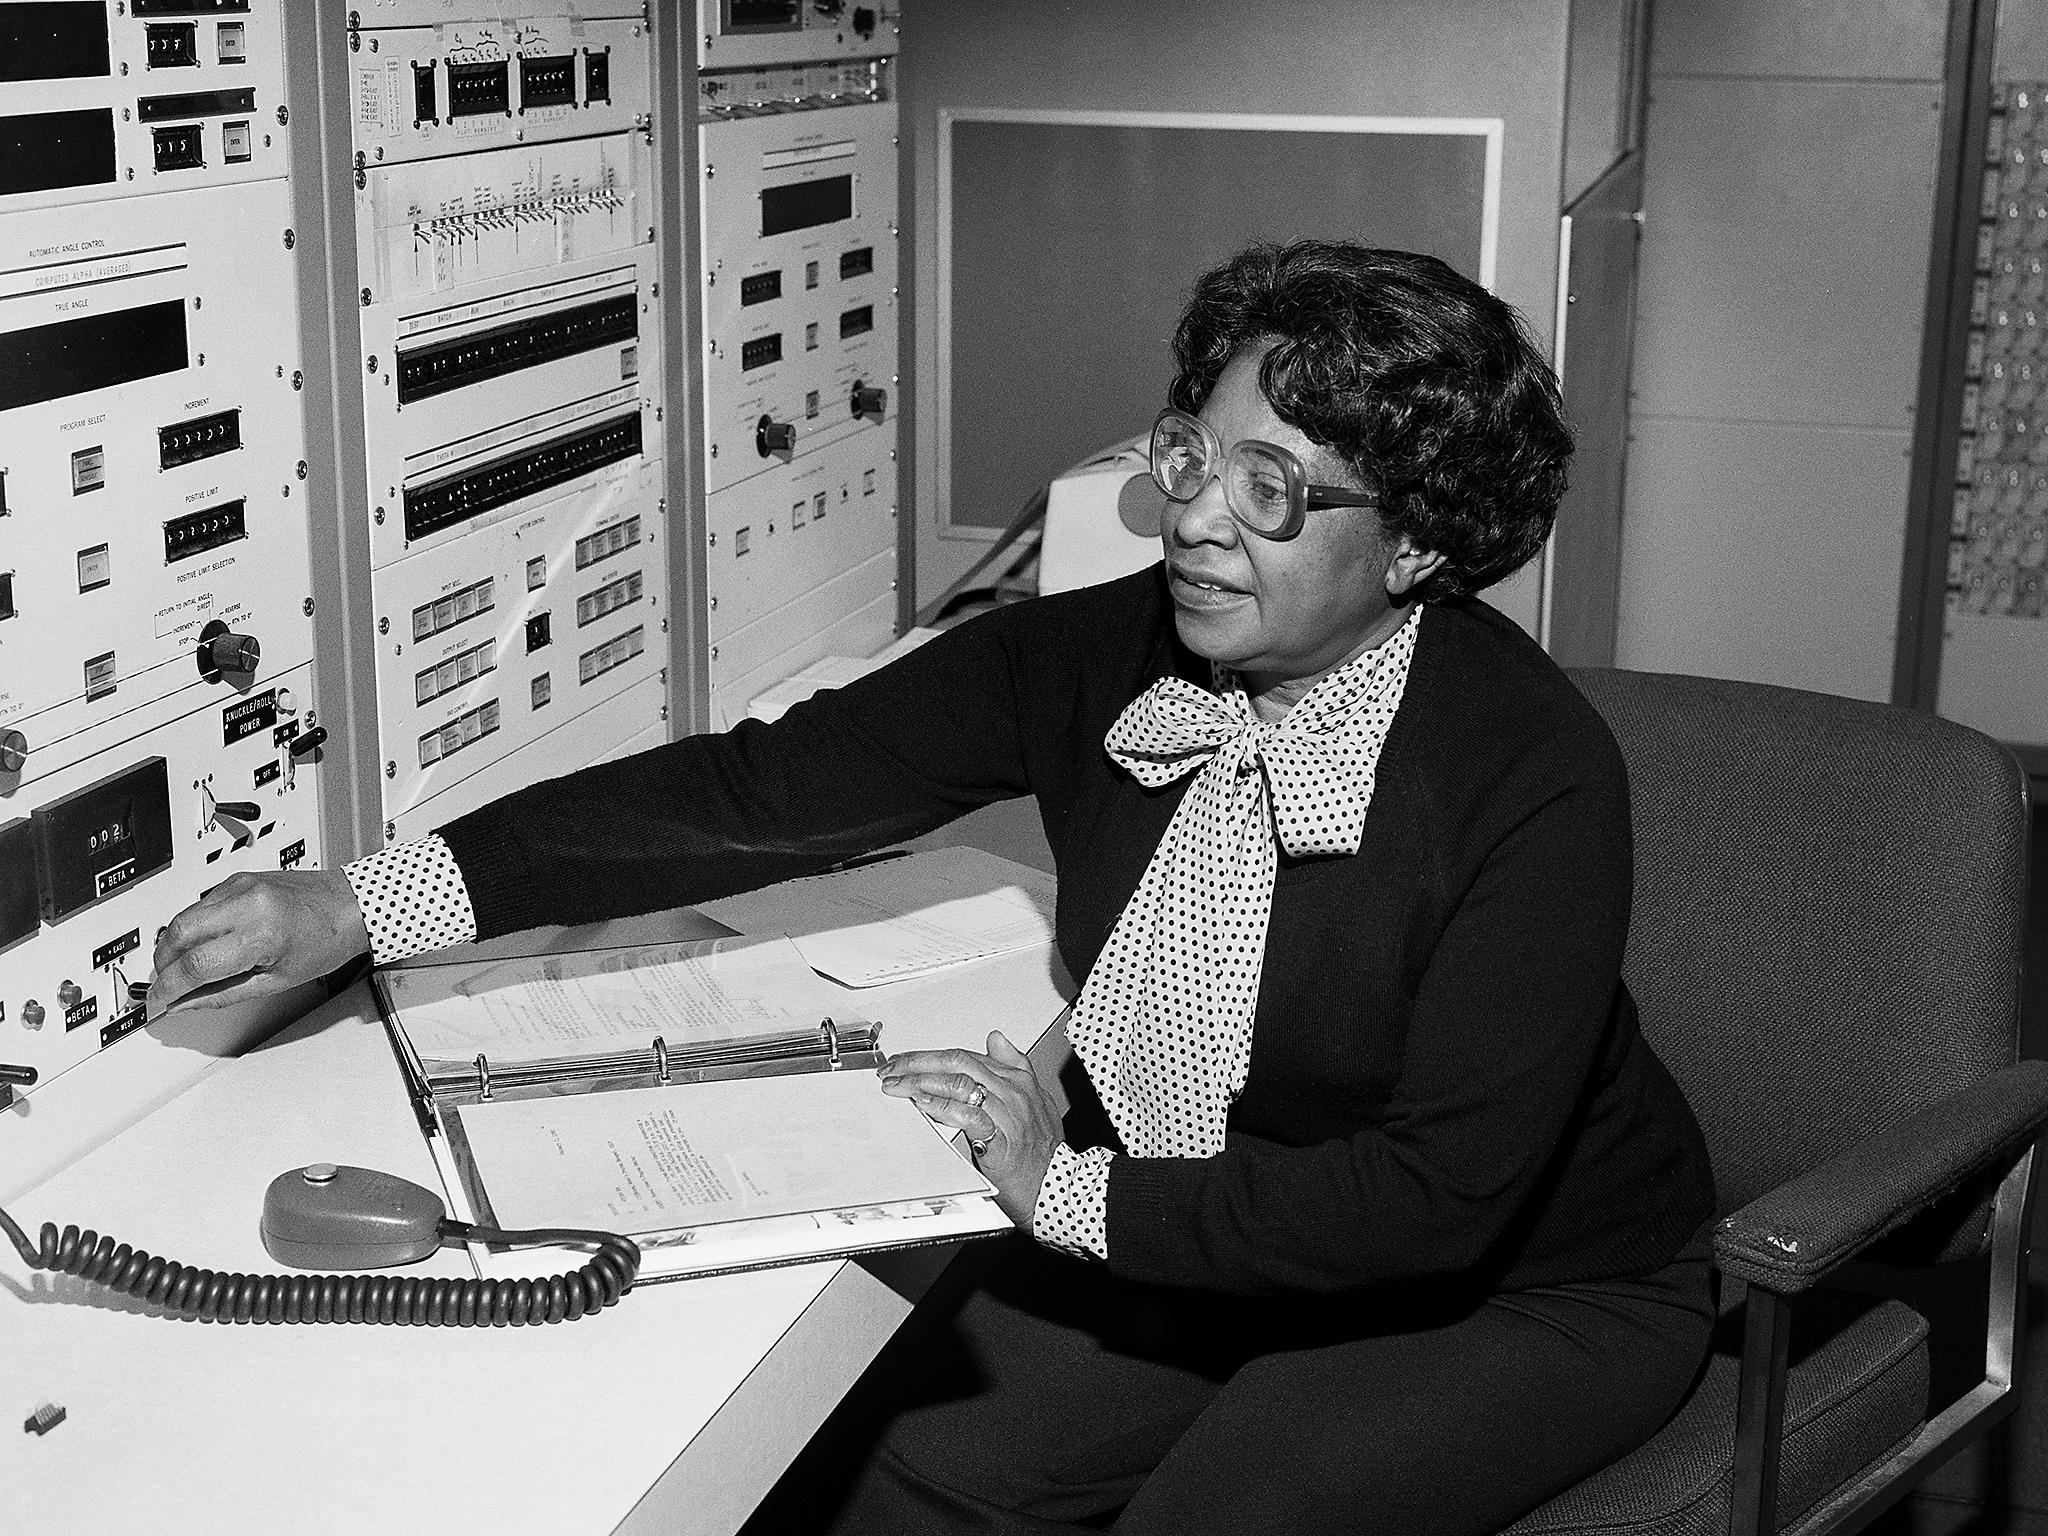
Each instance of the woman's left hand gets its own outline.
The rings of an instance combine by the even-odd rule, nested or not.
[[[987,1038],[987,1055],[964,1050],[910,1052],[890,1059],[880,1074],[884,1092],[911,1099],[932,1119],[965,1132],[982,1172],[996,1185],[998,1202],[1016,1224],[1028,1229],[1053,1148],[1063,1139],[1057,1098],[1039,1080],[1027,1058],[999,1031]]]

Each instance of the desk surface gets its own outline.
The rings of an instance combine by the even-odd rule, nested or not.
[[[734,1530],[909,1311],[907,1297],[875,1276],[888,1266],[835,1262],[640,1287],[606,1313],[570,1324],[510,1329],[208,1324],[171,1318],[73,1279],[30,1270],[0,1241],[0,1482],[9,1528],[52,1535],[134,1529],[173,1533],[434,1533],[729,1532]],[[223,1270],[277,1272],[256,1231],[265,1188],[275,1173],[323,1159],[379,1168],[439,1187],[367,990],[359,984],[255,1051],[212,1068],[197,1084],[9,1207],[31,1235],[46,1220],[87,1227],[176,1261]],[[999,1024],[1027,1049],[1058,1014],[1065,981],[1044,948],[869,992],[893,1050],[979,1044]],[[45,1399],[66,1408],[67,1420],[39,1438],[18,1426]],[[403,1274],[468,1274],[462,1255],[446,1250]]]

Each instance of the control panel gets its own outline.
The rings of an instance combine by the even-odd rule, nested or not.
[[[2048,668],[2048,418],[2048,146],[2048,82],[2009,81],[1995,84],[1984,151],[1958,453],[1952,494],[1938,706],[1942,713],[2010,743],[2048,746],[2048,692],[2038,682]]]
[[[581,6],[581,14],[466,20],[427,3],[355,12],[351,40],[356,247],[361,280],[359,368],[376,636],[377,752],[387,840],[416,836],[520,784],[566,772],[665,722],[667,503],[663,469],[662,308],[657,257],[649,41],[639,6]]]
[[[157,929],[233,870],[319,865],[321,742],[314,682],[298,288],[305,251],[293,224],[281,6],[248,0],[0,4],[0,53],[9,81],[0,118],[0,1060],[36,1071],[34,1093],[138,1033]]]
[[[897,527],[898,337],[897,107],[892,92],[894,21],[876,12],[837,8],[704,1],[698,100],[705,353],[700,366],[707,502],[704,550],[712,721],[720,727],[744,716],[752,696],[825,654],[871,655],[894,637]]]
[[[277,178],[288,172],[280,5],[252,0],[47,0],[43,3],[0,5],[0,55],[7,87],[0,108],[0,202],[9,209],[51,206]]]
[[[1986,157],[1962,424],[1963,433],[1951,531],[1948,603],[1951,613],[1988,614],[2034,620],[2048,618],[2048,430],[2048,358],[2041,345],[2048,328],[2048,101],[2048,83],[1997,88]]]

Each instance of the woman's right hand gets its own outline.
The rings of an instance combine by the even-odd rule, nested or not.
[[[160,935],[155,948],[147,1012],[152,1019],[173,1006],[221,1006],[280,991],[330,973],[370,949],[370,938],[351,886],[339,870],[234,874],[172,919]]]

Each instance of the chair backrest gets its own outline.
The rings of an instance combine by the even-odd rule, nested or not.
[[[1802,691],[1692,677],[1587,669],[1571,675],[1613,730],[1629,767],[1636,883],[1624,973],[1639,1003],[1644,1034],[1686,1091],[1709,1141],[1723,1214],[1881,1127],[2017,1058],[2027,838],[2026,778],[2008,751],[1978,733],[1927,714]]]

